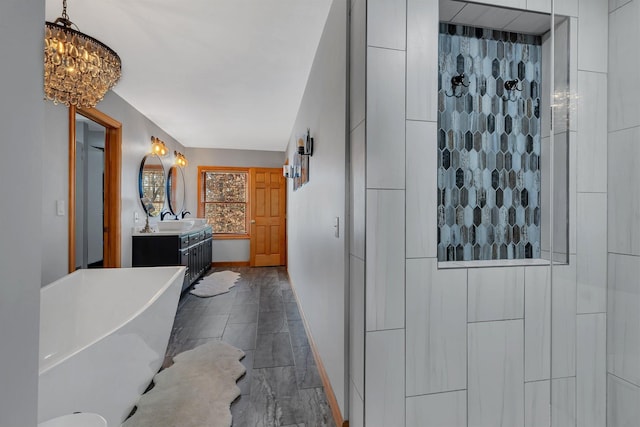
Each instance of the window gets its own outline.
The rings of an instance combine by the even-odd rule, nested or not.
[[[198,168],[199,174],[199,191],[200,195],[199,206],[199,216],[206,218],[213,229],[214,236],[224,238],[249,238],[248,223],[249,213],[248,194],[249,170],[245,168],[230,168],[201,166]]]

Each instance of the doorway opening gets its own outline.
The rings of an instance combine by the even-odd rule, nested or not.
[[[120,219],[121,146],[122,124],[96,109],[78,109],[70,106],[69,111],[69,242],[68,265],[69,273],[81,268],[120,267],[121,262]]]

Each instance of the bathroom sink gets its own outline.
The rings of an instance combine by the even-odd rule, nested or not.
[[[194,225],[194,221],[185,219],[183,220],[175,220],[161,221],[157,222],[157,226],[159,231],[185,231],[191,229]]]
[[[188,220],[190,220],[193,221],[194,225],[194,227],[198,227],[203,226],[207,224],[207,219],[205,218],[192,218]]]

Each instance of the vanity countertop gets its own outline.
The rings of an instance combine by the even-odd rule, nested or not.
[[[150,224],[151,229],[152,228],[153,232],[149,233],[144,233],[140,231],[145,226],[135,227],[132,233],[132,236],[168,236],[173,235],[177,236],[191,234],[199,232],[212,227],[207,224],[193,227],[185,230],[173,230],[161,231],[155,228],[155,224]]]

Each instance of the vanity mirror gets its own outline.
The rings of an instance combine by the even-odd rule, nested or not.
[[[173,165],[169,169],[167,177],[167,185],[166,190],[169,209],[172,215],[177,216],[181,214],[184,208],[185,192],[185,182],[183,169],[177,165]]]
[[[165,178],[165,173],[161,159],[156,153],[150,153],[145,156],[141,162],[139,176],[139,194],[142,205],[147,215],[151,217],[157,217],[164,208],[166,195]]]

